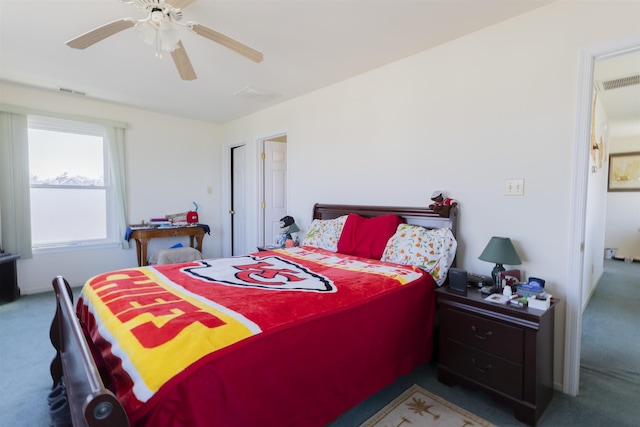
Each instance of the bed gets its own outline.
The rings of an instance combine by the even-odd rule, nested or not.
[[[246,256],[128,269],[105,273],[88,280],[74,305],[70,287],[61,275],[52,280],[57,302],[50,335],[57,354],[50,365],[54,386],[64,380],[74,426],[323,426],[397,378],[430,359],[434,344],[435,288],[446,280],[446,270],[437,275],[396,259],[408,257],[401,245],[390,245],[409,228],[432,232],[443,230],[453,236],[456,230],[456,209],[444,218],[425,208],[315,204],[309,233],[300,247],[258,252]],[[340,251],[329,250],[315,243],[328,236],[311,233],[315,226],[341,223]],[[380,243],[363,240],[358,230],[384,229],[395,230],[385,245],[382,260],[360,255],[380,254]],[[446,268],[455,264],[455,243],[446,256]],[[146,308],[162,304],[160,315]],[[403,226],[388,223],[389,217],[396,217]]]

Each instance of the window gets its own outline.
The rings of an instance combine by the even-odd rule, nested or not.
[[[100,125],[38,116],[29,116],[28,142],[30,189],[32,246],[34,250],[65,247],[76,247],[117,242],[113,198],[104,128]]]

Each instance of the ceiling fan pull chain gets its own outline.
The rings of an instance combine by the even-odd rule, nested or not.
[[[155,39],[155,45],[156,51],[155,55],[157,59],[162,59],[162,47],[161,38],[158,30],[156,28]]]

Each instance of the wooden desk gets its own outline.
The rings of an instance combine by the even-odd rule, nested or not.
[[[147,250],[147,246],[150,240],[154,238],[185,236],[189,236],[190,242],[190,246],[202,252],[202,243],[205,232],[209,226],[201,225],[193,226],[163,227],[154,228],[134,229],[128,235],[128,239],[135,239],[137,255],[138,266],[148,265]],[[195,247],[194,245],[195,238]]]

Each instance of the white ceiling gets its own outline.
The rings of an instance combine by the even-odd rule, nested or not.
[[[179,26],[181,38],[198,77],[195,81],[181,81],[169,54],[156,60],[153,47],[145,44],[131,27],[84,50],[76,50],[65,45],[66,41],[106,23],[125,17],[145,18],[134,6],[117,0],[0,0],[0,80],[54,90],[62,88],[82,93],[87,97],[193,119],[222,123],[302,95],[422,51],[548,4],[554,0],[293,0],[199,0],[185,8],[182,22],[193,21],[208,26],[264,53],[264,62],[255,63],[232,51]],[[632,91],[619,89],[601,93],[600,97],[612,122],[640,118],[640,84]],[[597,62],[596,71],[614,78],[640,71],[640,53]],[[237,97],[234,93],[249,86],[279,96],[269,101]]]
[[[156,60],[153,47],[143,43],[132,27],[83,50],[73,49],[65,45],[66,41],[104,24],[124,17],[145,18],[133,5],[116,0],[0,0],[0,80],[56,90],[62,88],[84,93],[89,97],[182,117],[222,123],[302,95],[441,44],[553,2],[549,0],[382,0],[234,0],[228,1],[200,0],[185,8],[182,22],[193,21],[215,29],[263,53],[265,61],[256,64],[232,51],[180,27],[181,38],[198,77],[196,81],[181,81],[169,54]],[[280,96],[268,102],[238,97],[232,94],[248,86]]]
[[[614,80],[640,74],[640,50],[609,58],[596,61],[594,68],[594,84],[598,91],[598,96],[601,102],[612,127],[617,127],[616,132],[620,134],[637,134],[640,129],[640,84],[621,88],[617,88],[604,91],[600,88],[603,81]]]

